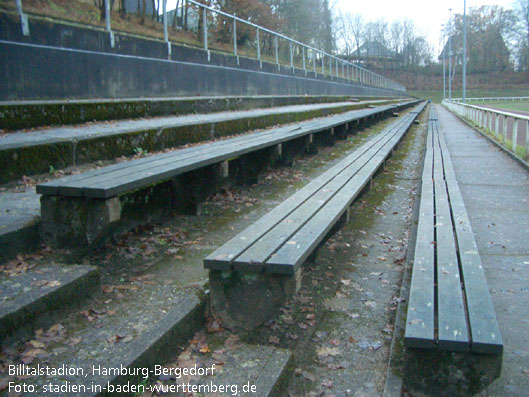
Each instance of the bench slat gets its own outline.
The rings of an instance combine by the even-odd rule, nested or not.
[[[438,326],[438,348],[455,351],[465,351],[469,349],[469,339],[464,307],[459,269],[449,203],[443,171],[442,154],[439,146],[438,139],[434,139],[434,177],[436,220],[437,277]]]
[[[314,249],[323,239],[345,212],[376,171],[381,165],[383,161],[389,154],[394,145],[388,142],[384,147],[341,188],[339,192],[330,199],[323,208],[319,211],[299,230],[274,254],[270,258],[266,264],[267,272],[293,274],[298,266],[302,264]]]
[[[435,277],[434,258],[435,252],[434,239],[434,202],[433,173],[433,136],[431,126],[429,125],[422,181],[416,243],[414,254],[412,276],[409,298],[407,319],[405,331],[405,347],[434,349],[435,345],[435,332],[434,315],[435,305],[434,289]]]
[[[212,143],[118,164],[78,175],[62,178],[37,186],[37,193],[54,195],[58,194],[78,197],[82,196],[100,198],[108,198],[122,193],[128,190],[142,187],[161,180],[210,164],[234,157],[242,154],[289,140],[312,132],[316,132],[394,108],[396,106],[392,105],[373,109],[348,112],[340,115],[323,118],[297,124],[295,127],[287,126]],[[208,160],[193,167],[180,168],[176,159],[186,159],[205,152],[210,153]],[[240,152],[229,150],[234,146],[239,148]],[[225,150],[223,155],[218,155],[221,149]],[[206,160],[205,156],[201,159]]]
[[[233,260],[241,254],[246,248],[250,246],[259,239],[279,222],[285,218],[328,183],[331,178],[336,174],[342,171],[357,159],[356,158],[369,149],[369,147],[381,137],[377,136],[367,142],[350,155],[342,162],[331,168],[291,196],[278,206],[230,240],[214,252],[204,259],[204,266],[209,269],[224,270],[231,269]]]
[[[234,262],[236,270],[242,270],[247,268],[248,266],[262,268],[263,264],[275,252],[285,245],[295,245],[293,241],[288,241],[294,233],[298,230],[323,208],[331,205],[329,201],[359,172],[363,170],[367,164],[376,163],[380,164],[383,159],[376,159],[377,155],[381,150],[394,135],[398,133],[398,128],[395,126],[386,133],[383,139],[373,145],[355,161],[353,165],[342,172],[333,179],[323,188],[301,206],[240,256]],[[343,211],[343,207],[337,207],[337,213],[331,217],[332,221]],[[285,264],[293,269],[294,263],[286,262]],[[329,229],[335,223],[332,222]],[[318,230],[322,226],[316,226]],[[383,157],[387,156],[386,152]]]
[[[443,137],[441,136],[441,145],[445,154],[444,159],[445,172],[459,249],[466,301],[472,342],[471,346],[472,352],[494,354],[501,354],[503,350],[503,341],[496,317],[483,267],[471,226],[454,172],[450,157]]]
[[[411,118],[407,116],[409,120],[404,119],[396,125],[391,136],[384,144],[346,184],[340,190],[336,195],[299,230],[266,262],[266,272],[293,274],[298,266],[304,262],[313,250],[323,239],[344,213],[377,170],[391,151],[400,140],[411,124]]]
[[[372,147],[383,139],[389,133],[390,129],[386,129],[384,133],[381,133],[371,139],[335,166],[324,173],[300,190],[259,220],[251,225],[207,257],[204,261],[205,268],[220,270],[231,269],[233,262],[242,255],[277,224],[285,220],[296,210],[327,184],[336,175],[344,170],[357,160],[360,156],[369,151]],[[262,270],[262,265],[254,263],[255,259],[250,259],[245,262],[239,260],[238,265],[239,269],[243,269],[257,271]],[[272,255],[273,251],[267,255]],[[250,264],[252,269],[248,269]]]

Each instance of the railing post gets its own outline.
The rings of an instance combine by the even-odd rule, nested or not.
[[[275,56],[276,64],[279,70],[279,61],[278,44],[278,36],[274,36],[275,38],[274,42],[275,48]]]
[[[233,38],[234,56],[236,56],[237,58],[237,64],[238,62],[238,57],[237,40],[237,28],[236,21],[234,18],[233,23]]]
[[[110,4],[110,0],[105,0],[105,11],[106,29],[109,34],[110,38],[110,42],[111,48],[114,48],[114,37],[113,33],[111,29],[111,23]]]
[[[514,118],[513,122],[512,141],[512,152],[516,154],[517,141],[518,129],[518,118]]]
[[[500,118],[499,114],[495,113],[495,132],[494,130],[497,140],[499,140],[499,118]]]
[[[305,48],[306,47],[302,46],[302,58],[303,68],[305,75],[307,74],[306,65],[305,52]]]
[[[322,75],[325,76],[325,64],[324,59],[325,57],[323,53],[321,53],[322,58],[321,56],[322,71]]]
[[[292,70],[294,69],[293,52],[293,48],[291,40],[289,43],[290,51],[290,65]]]
[[[506,143],[507,129],[507,116],[503,116],[502,133],[502,143],[504,144]]]
[[[336,73],[336,77],[339,78],[339,72],[338,63],[338,59],[335,60]]]
[[[256,32],[257,50],[257,58],[260,63],[261,68],[262,66],[261,58],[260,45],[260,29],[258,28],[256,28]]]
[[[169,42],[168,35],[168,31],[167,12],[167,0],[163,0],[163,15],[164,35],[164,40],[167,44],[168,52],[168,58],[172,57],[171,56],[171,43]],[[175,12],[176,14],[176,9]]]
[[[316,66],[316,62],[317,58],[316,53],[314,50],[315,49],[312,49],[313,63],[313,70],[315,77],[317,77]]]
[[[23,0],[16,0],[16,3],[17,11],[20,17],[22,29],[22,32],[24,36],[29,36],[29,27],[27,15],[23,12],[22,1]]]
[[[329,71],[331,79],[332,79],[333,76],[332,71],[332,59],[333,58],[329,57]]]
[[[206,8],[203,8],[203,36],[204,46],[204,50],[208,51],[208,59],[209,57],[208,44],[208,40],[207,21],[207,17],[206,12],[207,12]]]
[[[529,159],[529,120],[526,121],[525,140],[525,158],[528,159]]]

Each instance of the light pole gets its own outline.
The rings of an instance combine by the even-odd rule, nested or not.
[[[449,12],[450,10],[449,23],[448,41],[449,47],[449,74],[448,78],[449,96],[449,100],[453,99],[452,98],[451,83],[452,78],[451,77],[452,54],[451,43],[451,36],[452,31],[451,26],[451,13],[452,9],[450,7]]]
[[[446,55],[446,45],[444,45],[443,48],[442,52],[443,56],[443,99],[446,99]],[[443,35],[443,45],[445,42],[445,35]]]
[[[466,17],[466,0],[464,0],[464,4],[463,25],[464,25],[463,30],[463,61],[462,72],[463,76],[462,81],[462,100],[464,104],[466,101],[466,53],[467,47],[466,38],[467,34]]]

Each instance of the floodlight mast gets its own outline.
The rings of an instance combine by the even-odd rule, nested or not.
[[[463,64],[462,69],[463,67],[462,74],[463,74],[462,81],[462,102],[466,104],[466,60],[467,42],[466,44],[467,36],[466,13],[466,0],[464,0],[463,29]]]
[[[449,74],[448,78],[449,96],[449,100],[453,99],[452,98],[452,89],[451,85],[452,77],[452,58],[451,39],[452,35],[451,22],[451,13],[452,9],[450,7],[449,9],[450,14],[449,19],[449,36],[448,40],[449,48]]]

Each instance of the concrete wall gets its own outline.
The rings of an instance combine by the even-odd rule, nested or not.
[[[36,18],[29,18],[30,37],[22,36],[18,15],[0,14],[0,100],[66,99],[83,98],[110,98],[171,96],[226,95],[321,95],[396,96],[404,93],[351,84],[342,79],[317,76],[312,73],[273,64],[245,58],[238,58],[229,54],[209,52],[196,48],[172,44],[169,56],[167,43],[157,40],[144,39],[124,34],[115,34],[115,47],[111,49],[109,34],[103,30],[74,24],[60,24]]]

